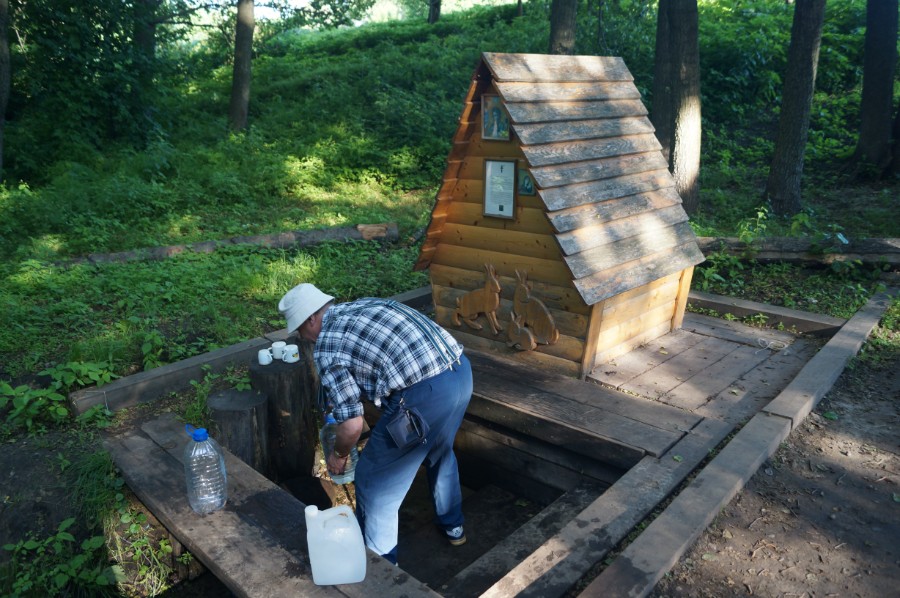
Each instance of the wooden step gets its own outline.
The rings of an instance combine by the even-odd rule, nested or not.
[[[497,356],[475,351],[467,351],[473,369],[474,391],[467,414],[547,442],[624,470],[629,469],[647,455],[659,457],[685,436],[702,418],[680,409],[587,382],[536,370]]]

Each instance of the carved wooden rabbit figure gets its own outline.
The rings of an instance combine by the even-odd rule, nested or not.
[[[555,344],[559,338],[559,332],[555,325],[555,321],[544,303],[530,294],[532,285],[527,281],[527,272],[521,273],[516,269],[516,274],[518,282],[514,295],[514,305],[513,310],[516,317],[524,318],[524,325],[530,329],[537,343],[542,344]]]
[[[524,324],[524,317],[518,316],[511,312],[510,317],[512,322],[508,330],[508,337],[507,346],[523,351],[532,351],[537,347],[537,343],[533,334]]]
[[[470,291],[456,300],[457,307],[452,316],[453,322],[456,326],[460,326],[460,316],[469,327],[480,330],[484,327],[475,320],[482,312],[486,317],[492,330],[495,335],[502,331],[496,315],[496,311],[500,304],[500,296],[501,286],[494,268],[491,264],[485,263],[485,269],[486,273],[484,287]]]

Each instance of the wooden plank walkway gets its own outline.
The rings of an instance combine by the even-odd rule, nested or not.
[[[765,371],[772,377],[785,367],[784,356],[793,355],[801,359],[808,358],[811,342],[784,332],[768,330],[758,330],[739,324],[695,314],[687,314],[683,328],[648,343],[595,369],[590,378],[608,387],[693,412],[705,406],[714,398],[725,399],[723,393],[739,394],[737,388],[745,386],[745,382],[759,378],[758,371]]]
[[[185,491],[182,453],[189,438],[173,414],[166,414],[124,434],[106,438],[104,443],[129,486],[143,503],[179,541],[237,596],[340,596],[364,598],[371,596],[437,596],[434,592],[378,555],[368,551],[366,578],[362,583],[336,586],[318,586],[313,583],[307,549],[304,509],[305,505],[226,451],[229,498],[224,509],[205,516],[198,515],[190,509]]]

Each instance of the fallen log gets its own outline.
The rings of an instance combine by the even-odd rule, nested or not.
[[[900,264],[900,238],[866,239],[852,240],[847,243],[824,247],[810,239],[781,237],[761,238],[748,244],[734,237],[698,237],[698,245],[705,255],[717,251],[724,251],[731,255],[751,258],[760,262],[784,262],[808,265],[830,265],[836,262],[859,262],[869,265],[887,265],[892,269],[897,269]]]
[[[163,246],[152,248],[143,248],[130,251],[103,254],[95,253],[86,257],[54,262],[61,266],[85,263],[93,264],[118,263],[141,260],[150,261],[160,261],[186,252],[201,253],[211,253],[222,247],[244,244],[248,244],[272,248],[309,247],[330,241],[338,242],[380,240],[386,242],[396,242],[399,237],[397,223],[384,223],[380,224],[361,224],[353,226],[322,229],[292,231],[262,235],[233,237],[229,239],[198,242],[192,244]]]

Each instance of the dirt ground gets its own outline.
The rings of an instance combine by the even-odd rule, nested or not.
[[[857,362],[853,368],[846,370],[830,393],[722,512],[656,588],[653,597],[687,597],[758,596],[786,598],[839,596],[880,597],[897,595],[900,587],[900,427],[900,355],[894,355],[880,363]]]
[[[900,584],[900,378],[900,353],[873,360],[860,360],[842,375],[834,389],[725,509],[656,588],[654,597],[684,596],[699,597],[740,596],[795,597],[854,596],[877,597],[895,595]],[[0,448],[0,545],[17,542],[31,531],[45,537],[64,519],[75,514],[69,498],[73,472],[70,463],[83,445],[71,436],[51,433],[36,437],[21,436],[6,440]],[[229,595],[215,580],[206,588],[203,576],[194,582],[177,586],[172,594],[214,596]],[[0,551],[0,564],[8,558],[6,551]]]

